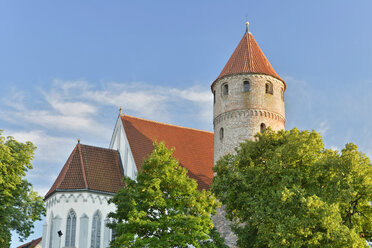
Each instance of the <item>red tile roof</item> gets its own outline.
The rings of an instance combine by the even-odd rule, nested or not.
[[[286,88],[286,84],[279,76],[275,71],[255,40],[252,34],[248,32],[246,32],[230,58],[227,63],[218,77],[213,83],[211,87],[213,91],[213,86],[216,81],[224,76],[243,73],[262,74],[270,75],[280,80],[284,83],[284,87]]]
[[[83,190],[91,190],[103,192],[114,193],[123,185],[122,178],[122,174],[119,155],[116,150],[108,149],[80,144],[77,144],[61,171],[56,180],[46,195],[45,198],[49,197],[54,191]]]
[[[168,148],[175,147],[174,157],[179,160],[180,164],[189,171],[189,176],[197,180],[199,189],[207,189],[211,183],[213,176],[213,133],[205,131],[188,128],[172,125],[157,122],[138,118],[126,115],[122,115],[121,118],[138,171],[143,162],[153,149],[153,142],[156,141],[161,142],[163,140]]]
[[[40,244],[42,240],[41,236],[40,238],[33,240],[32,241],[17,247],[18,248],[32,248],[36,247],[36,245]]]

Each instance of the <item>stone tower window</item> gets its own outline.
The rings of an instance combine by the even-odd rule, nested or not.
[[[281,88],[281,98],[284,102],[284,90],[285,89]]]
[[[226,82],[222,87],[222,94],[223,96],[227,96],[228,94],[228,89],[229,91],[228,86],[228,85]]]
[[[214,89],[213,94],[213,102],[216,103],[216,91]]]
[[[267,81],[265,85],[265,92],[268,94],[273,94],[273,84],[271,82]]]
[[[261,123],[260,128],[260,132],[263,133],[266,129],[266,125],[263,123]]]
[[[220,133],[219,131],[220,139],[221,140],[223,140],[224,136],[224,129],[222,128],[220,128]]]
[[[243,91],[245,92],[249,92],[250,90],[250,85],[249,81],[244,81],[243,84]]]

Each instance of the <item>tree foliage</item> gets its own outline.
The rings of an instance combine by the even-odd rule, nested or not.
[[[13,230],[17,231],[21,240],[28,237],[32,232],[33,224],[36,220],[40,220],[42,215],[46,214],[42,198],[34,192],[30,183],[24,178],[28,170],[32,169],[31,160],[33,159],[34,151],[37,148],[30,142],[22,143],[17,141],[11,137],[2,137],[0,129],[0,247],[9,247],[11,236],[10,232]]]
[[[357,150],[357,146],[353,144],[347,144],[341,152],[325,149],[322,139],[318,133],[294,129],[290,131],[274,132],[270,130],[256,136],[256,140],[243,142],[236,151],[236,155],[227,155],[218,161],[214,169],[216,174],[212,184],[212,189],[216,195],[226,207],[227,217],[235,222],[233,229],[238,237],[238,246],[243,247],[366,247],[366,240],[371,241],[372,237],[372,209],[370,203],[372,199],[372,168],[369,158]]]
[[[115,248],[120,247],[187,247],[192,244],[195,247],[218,247],[212,239],[217,233],[210,230],[214,227],[210,215],[214,213],[218,204],[215,198],[211,193],[204,190],[200,191],[197,188],[197,182],[187,176],[187,170],[179,165],[178,161],[172,157],[173,151],[166,148],[164,143],[154,144],[154,150],[144,163],[141,170],[138,174],[137,181],[125,178],[125,182],[126,186],[119,191],[111,200],[117,207],[116,213],[110,213],[110,217],[114,218],[114,222],[111,226],[116,234],[111,246]]]

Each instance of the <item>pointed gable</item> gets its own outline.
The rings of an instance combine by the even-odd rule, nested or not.
[[[81,144],[77,144],[61,171],[51,188],[46,195],[45,198],[49,197],[53,192],[58,191],[81,190],[91,190],[103,192],[114,193],[123,185],[121,167],[118,152],[114,150],[85,145]]]
[[[161,142],[163,140],[168,148],[175,148],[174,157],[179,161],[181,165],[189,171],[188,176],[197,180],[199,189],[207,189],[211,183],[213,176],[213,133],[205,131],[188,128],[172,125],[157,122],[138,118],[126,115],[122,115],[121,118],[129,144],[133,156],[138,170],[148,155],[150,155],[153,149],[153,142],[156,141]]]
[[[42,239],[40,236],[40,238],[33,240],[27,243],[17,247],[18,248],[29,248],[42,247],[40,246],[41,244]]]
[[[217,80],[225,76],[229,75],[245,73],[259,74],[263,74],[271,76],[280,80],[283,82],[285,87],[286,87],[285,83],[279,76],[275,71],[255,40],[252,34],[247,31],[243,36],[241,40],[230,58],[220,74],[217,79],[213,82],[212,87]]]

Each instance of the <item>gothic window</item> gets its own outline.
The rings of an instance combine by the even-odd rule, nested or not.
[[[229,88],[228,90],[228,85],[226,82],[222,87],[222,94],[223,96],[227,96],[228,94]]]
[[[93,217],[92,229],[91,240],[91,248],[100,248],[101,227],[101,216],[98,210],[96,212]]]
[[[273,94],[273,84],[271,82],[267,81],[265,85],[265,92],[268,94]]]
[[[214,103],[216,103],[216,91],[213,91],[213,95]]]
[[[249,92],[250,90],[250,85],[249,81],[244,81],[243,84],[243,91],[245,92]]]
[[[219,131],[220,139],[221,140],[223,140],[224,136],[224,129],[222,128],[220,128],[220,133]]]
[[[260,132],[263,133],[266,129],[266,125],[263,123],[261,123],[260,128]]]
[[[53,212],[50,217],[50,236],[49,243],[49,247],[52,247],[53,243],[54,230],[53,219]]]
[[[76,215],[74,211],[72,210],[70,210],[67,217],[66,228],[66,234],[65,247],[75,247],[75,243],[76,227]]]
[[[115,239],[116,235],[116,233],[114,229],[112,229],[111,232],[111,241]]]

